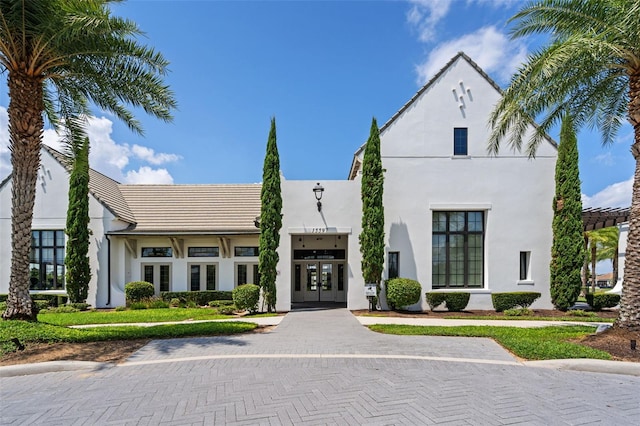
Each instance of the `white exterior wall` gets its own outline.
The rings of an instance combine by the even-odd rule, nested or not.
[[[473,293],[468,309],[492,309],[491,292],[537,291],[543,294],[533,307],[550,308],[549,280],[552,210],[556,148],[546,141],[541,144],[535,160],[513,151],[504,143],[496,157],[487,155],[488,115],[500,96],[496,89],[467,62],[460,58],[388,126],[381,132],[381,153],[385,172],[384,199],[387,251],[400,251],[400,276],[418,280],[424,288],[419,309],[428,309],[423,293],[431,291],[432,271],[432,211],[485,210],[484,289],[457,289]],[[468,156],[453,156],[453,132],[456,127],[468,128]],[[531,251],[530,280],[519,282],[519,257],[521,251]]]
[[[63,166],[58,163],[47,151],[43,150],[41,154],[41,165],[36,190],[36,198],[32,226],[33,230],[64,230],[66,226],[69,180],[69,175]],[[103,300],[106,296],[107,288],[104,284],[107,280],[107,256],[105,232],[112,224],[114,216],[91,195],[89,201],[90,228],[92,232],[90,238],[89,255],[92,276],[89,286],[87,303],[97,307],[104,306]],[[0,189],[0,293],[7,293],[10,277],[11,247],[11,180]],[[66,294],[65,290],[48,290],[41,293],[56,294]],[[67,242],[65,238],[65,249]]]
[[[288,311],[291,307],[292,279],[292,236],[303,236],[307,238],[323,238],[339,235],[348,237],[347,250],[347,308],[352,309],[367,309],[368,302],[364,295],[364,283],[361,271],[361,258],[358,238],[361,228],[361,206],[359,182],[349,181],[291,181],[283,180],[281,185],[283,204],[283,224],[280,237],[278,272],[276,283],[277,287],[277,298],[276,311]],[[322,201],[322,211],[318,212],[313,189],[318,182],[324,187]]]
[[[183,257],[178,257],[175,249],[171,258],[153,257],[141,257],[142,247],[172,247],[171,242],[167,236],[126,236],[136,252],[134,257],[126,247],[124,242],[125,236],[111,235],[112,247],[112,302],[110,306],[125,305],[124,285],[129,282],[143,280],[143,265],[154,265],[169,264],[171,276],[170,283],[170,291],[190,291],[190,265],[195,264],[205,265],[213,263],[216,267],[216,290],[231,291],[236,287],[236,264],[258,264],[258,257],[234,257],[234,246],[258,246],[258,235],[234,236],[224,236],[230,240],[230,257],[223,257],[223,252],[218,236],[191,236],[177,237],[181,242],[184,252]],[[219,247],[219,257],[188,257],[188,247]],[[249,271],[250,280],[253,271]],[[204,281],[200,284],[204,289]]]

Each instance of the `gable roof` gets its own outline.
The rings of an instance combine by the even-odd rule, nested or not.
[[[240,234],[259,233],[259,229],[254,226],[254,219],[261,214],[261,184],[208,184],[206,185],[120,185],[119,189],[124,199],[136,218],[136,225],[124,231],[111,232],[114,234],[191,234],[195,233],[208,234],[236,233]]]
[[[471,58],[461,51],[459,52],[445,65],[423,86],[415,93],[413,97],[398,110],[379,130],[381,134],[392,124],[428,89],[455,63],[458,59],[462,58],[473,68],[492,86],[502,95],[502,90],[496,82],[474,62]],[[361,165],[360,163],[359,156],[367,144],[363,143],[354,154],[348,178],[350,180],[354,179]],[[550,138],[546,138],[553,144],[556,145]]]
[[[94,197],[118,219],[131,224],[136,222],[135,216],[132,213],[119,190],[119,182],[112,179],[95,170],[90,168],[89,173],[89,191]],[[66,170],[70,174],[72,170],[72,164],[68,156],[44,144],[41,146],[56,159]]]

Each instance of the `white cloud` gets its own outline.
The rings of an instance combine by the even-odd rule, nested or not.
[[[131,147],[125,143],[118,143],[112,139],[113,122],[105,117],[90,117],[87,121],[86,130],[91,143],[90,152],[90,164],[92,168],[120,182],[135,183],[173,183],[173,178],[165,168],[156,169],[143,165],[137,170],[126,170],[132,158],[153,165],[158,165],[176,161],[182,158],[178,155],[166,153],[157,153],[151,148],[135,144]],[[11,173],[10,159],[7,108],[0,106],[0,181]],[[46,129],[43,134],[43,143],[57,150],[65,151],[60,136],[52,129]]]
[[[631,203],[633,182],[633,175],[630,179],[609,185],[606,188],[590,197],[582,193],[582,199],[583,207],[629,207]]]
[[[418,32],[418,39],[423,42],[428,42],[433,40],[436,34],[435,30],[438,23],[446,16],[449,11],[452,0],[410,0],[412,6],[407,15],[407,22]]]
[[[527,58],[527,48],[522,42],[510,40],[508,36],[493,26],[486,26],[473,33],[446,42],[439,45],[431,51],[424,62],[416,67],[419,84],[424,84],[428,81],[458,52],[463,51],[481,67],[487,73],[495,76],[499,82],[507,82],[518,66]]]
[[[592,161],[606,166],[612,166],[616,163],[615,162],[614,158],[611,152],[606,152],[606,153],[595,156]]]
[[[183,157],[175,154],[157,153],[151,148],[138,145],[134,144],[131,149],[132,153],[138,158],[147,162],[154,165],[158,165],[177,161]]]
[[[138,171],[134,171],[134,170],[127,172],[125,179],[125,183],[134,184],[173,184],[173,178],[166,169],[153,169],[147,166],[141,166]]]

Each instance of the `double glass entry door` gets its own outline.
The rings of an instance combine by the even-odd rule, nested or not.
[[[295,269],[298,276],[300,286],[303,293],[303,300],[306,302],[333,302],[341,300],[340,293],[339,284],[343,284],[343,279],[339,279],[344,270],[344,263],[328,262],[316,261],[318,262],[303,262],[295,264]]]

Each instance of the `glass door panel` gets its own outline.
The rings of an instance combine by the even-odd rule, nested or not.
[[[333,263],[321,263],[321,275],[320,298],[321,301],[334,301],[333,287],[332,283],[333,267]]]

